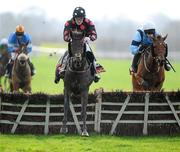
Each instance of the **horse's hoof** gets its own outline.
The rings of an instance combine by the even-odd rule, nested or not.
[[[60,133],[64,134],[68,133],[68,128],[66,127],[61,127],[60,132]]]
[[[85,130],[84,130],[81,135],[81,136],[85,137],[89,137],[89,135],[87,131]]]
[[[24,94],[28,96],[31,95],[31,92],[25,92]]]

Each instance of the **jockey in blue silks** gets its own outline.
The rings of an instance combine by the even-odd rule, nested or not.
[[[149,21],[148,21],[146,22],[145,22],[143,26],[141,27],[143,28],[138,29],[136,32],[131,44],[130,48],[131,52],[134,56],[131,67],[130,72],[131,74],[136,73],[137,73],[138,66],[138,62],[141,56],[141,54],[145,49],[153,44],[153,42],[151,38],[150,39],[151,34],[153,36],[157,36],[157,33],[155,29],[155,24],[153,22]],[[169,64],[167,63],[169,62],[165,62],[165,66],[164,64],[165,70],[169,71],[171,68]],[[166,46],[166,51],[168,51],[167,48]]]
[[[11,33],[8,40],[8,52],[12,53],[11,54],[11,58],[7,66],[6,76],[11,77],[11,73],[14,61],[15,60],[17,56],[20,52],[19,52],[22,46],[24,46],[26,49],[24,53],[27,54],[31,52],[32,51],[32,47],[31,38],[29,35],[29,34],[26,33],[24,29],[24,26],[20,25],[17,25],[16,28],[16,32]],[[31,72],[32,77],[35,73],[35,69],[34,66],[30,60],[28,60],[29,66],[30,64]]]

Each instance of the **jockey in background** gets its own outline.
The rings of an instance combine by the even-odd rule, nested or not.
[[[32,50],[32,45],[30,36],[25,31],[24,26],[20,25],[17,25],[16,28],[16,32],[11,33],[8,40],[8,50],[11,54],[11,58],[7,66],[6,75],[7,77],[11,78],[11,74],[13,65],[16,58],[20,52],[22,47],[24,46],[26,50],[23,53],[27,54],[31,52]],[[30,66],[31,72],[32,77],[35,73],[35,69],[34,66],[30,60],[28,60]]]
[[[153,42],[151,38],[150,39],[151,34],[152,36],[156,36],[158,35],[155,28],[155,24],[152,22],[150,21],[146,21],[140,30],[139,28],[136,32],[131,44],[130,48],[131,52],[134,56],[130,70],[131,75],[132,74],[137,73],[138,66],[138,62],[141,56],[141,55],[145,49],[153,44]],[[166,61],[164,65],[165,70],[168,71],[171,69],[171,68],[167,61]],[[166,58],[168,53],[168,48],[166,43],[166,54],[165,58]]]
[[[4,39],[1,39],[0,44],[0,60],[4,54],[8,52],[8,40],[6,38],[2,38]]]
[[[73,12],[73,16],[71,20],[68,20],[65,24],[63,35],[64,41],[71,43],[71,31],[75,30],[79,30],[83,32],[85,36],[84,40],[86,47],[87,59],[91,62],[94,67],[94,74],[95,72],[94,82],[98,82],[100,78],[100,77],[98,74],[98,73],[105,72],[104,68],[99,64],[96,61],[96,59],[89,45],[89,41],[94,41],[97,39],[97,35],[94,23],[86,17],[86,14],[84,8],[80,7],[76,7]],[[58,83],[60,79],[64,77],[65,70],[66,66],[66,62],[68,57],[68,53],[66,51],[65,53],[62,57],[58,63],[56,67],[56,70],[55,83]]]

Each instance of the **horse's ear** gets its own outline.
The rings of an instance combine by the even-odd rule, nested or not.
[[[163,40],[164,41],[165,41],[168,35],[169,34],[165,34],[167,35],[162,38]]]

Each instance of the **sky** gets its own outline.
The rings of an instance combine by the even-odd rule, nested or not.
[[[3,3],[1,3],[0,8],[0,13],[8,12],[12,12],[16,14],[21,13],[25,10],[29,8],[40,8],[44,14],[48,17],[57,19],[63,21],[68,19],[72,17],[72,13],[75,7],[77,6],[81,6],[85,8],[87,17],[91,19],[97,20],[106,19],[115,19],[121,17],[126,18],[134,20],[132,21],[142,22],[148,19],[150,19],[154,16],[158,14],[165,15],[171,19],[180,20],[180,11],[179,13],[180,0],[3,0]]]

